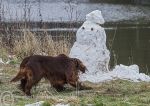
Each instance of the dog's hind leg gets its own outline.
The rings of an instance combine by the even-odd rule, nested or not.
[[[19,89],[23,91],[24,93],[25,91],[25,87],[27,83],[27,79],[21,79],[21,81],[19,82],[21,82],[19,86]]]
[[[30,91],[32,87],[32,82],[30,82],[28,81],[25,87],[25,92],[27,96],[31,96],[31,92]]]
[[[32,88],[32,80],[28,79],[26,84],[25,87],[25,93],[27,96],[31,96],[31,92],[30,91]]]
[[[27,77],[27,81],[25,85],[25,90],[24,90],[26,95],[28,96],[32,96],[31,95],[30,89],[31,91],[33,84],[33,75],[31,70],[30,69],[26,69],[28,70],[27,76],[25,77]],[[23,86],[24,86],[24,85],[23,84]]]

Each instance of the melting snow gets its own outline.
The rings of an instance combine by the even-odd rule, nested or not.
[[[68,104],[56,104],[58,105],[54,105],[57,106],[71,106]]]
[[[139,73],[139,67],[137,65],[133,65],[127,66],[121,64],[121,65],[114,66],[116,67],[111,71],[106,73],[100,74],[98,74],[94,76],[92,75],[86,76],[82,75],[84,76],[79,79],[82,81],[89,81],[95,83],[108,81],[113,80],[120,79],[127,80],[135,82],[145,81],[148,82],[150,81],[150,76],[146,75],[143,73]]]
[[[2,59],[1,57],[0,60],[0,64],[5,64]]]
[[[28,104],[24,106],[42,106],[44,102],[45,101],[40,101],[32,104]]]
[[[40,101],[32,104],[28,104],[24,106],[43,106],[44,101]],[[60,104],[52,105],[53,106],[71,106],[69,104],[65,104],[59,103]]]

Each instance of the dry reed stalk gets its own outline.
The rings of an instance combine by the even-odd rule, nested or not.
[[[42,37],[42,40],[37,37],[34,33],[27,31],[28,32],[24,32],[23,38],[22,36],[20,40],[15,40],[15,42],[13,50],[15,55],[17,55],[17,57],[21,58],[21,59],[27,56],[32,55],[38,54],[43,55],[48,55],[53,56],[63,53],[67,55],[68,55],[70,49],[70,45],[69,41],[65,40],[65,38],[63,38],[63,40],[54,41],[50,35],[45,35],[47,36]]]

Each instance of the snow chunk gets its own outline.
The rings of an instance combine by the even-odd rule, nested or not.
[[[28,104],[24,106],[43,106],[44,101],[40,101],[32,104]],[[52,105],[53,106],[71,106],[69,104],[65,104],[59,103],[60,104]]]
[[[32,104],[28,104],[24,106],[42,106],[44,102],[45,101],[40,101]]]
[[[133,65],[127,66],[120,64],[122,65],[117,65],[113,71],[109,73],[107,73],[108,75],[114,78],[124,79],[129,80],[136,82],[143,81],[150,81],[150,77],[149,76],[144,74],[145,73],[139,73],[139,67],[137,65]]]
[[[5,64],[2,59],[1,57],[0,60],[0,64]]]
[[[58,104],[54,106],[71,106],[68,104],[64,105],[66,104]]]

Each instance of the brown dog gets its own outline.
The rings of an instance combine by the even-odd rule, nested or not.
[[[79,89],[82,89],[81,83],[78,81],[79,77],[78,74],[80,69],[80,71],[84,74],[87,68],[86,67],[79,59],[75,58],[70,58],[67,56],[63,54],[61,54],[55,57],[49,56],[45,56],[37,55],[31,56],[24,58],[21,64],[20,65],[20,70],[16,77],[11,80],[11,82],[15,82],[19,80],[21,80],[21,82],[20,86],[23,91],[24,92],[28,95],[30,96],[31,95],[30,91],[33,85],[36,85],[43,77],[49,80],[51,84],[57,91],[61,91],[64,89],[63,85],[68,83],[74,87],[76,87],[77,83],[79,85]]]

